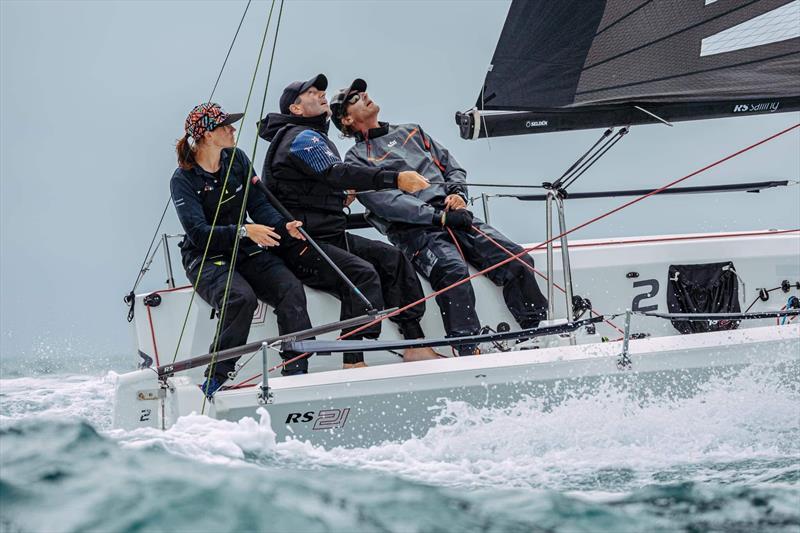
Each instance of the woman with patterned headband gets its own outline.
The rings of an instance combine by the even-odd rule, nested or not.
[[[298,230],[301,222],[288,222],[274,208],[260,190],[248,186],[253,174],[252,165],[245,153],[235,147],[233,124],[242,118],[243,114],[227,114],[218,104],[209,102],[196,106],[185,120],[185,135],[176,145],[179,166],[171,178],[171,197],[186,235],[180,244],[184,267],[198,294],[222,314],[223,322],[211,347],[211,351],[232,348],[246,343],[253,315],[259,299],[274,307],[280,334],[311,328],[303,286],[279,258],[268,248],[279,246],[282,239],[304,239]],[[203,392],[210,398],[234,370],[236,359],[216,363],[207,369]],[[307,360],[303,359],[285,366],[284,375],[307,373]],[[225,308],[222,310],[229,270],[237,240],[238,250]],[[282,353],[284,359],[295,357],[295,353]]]

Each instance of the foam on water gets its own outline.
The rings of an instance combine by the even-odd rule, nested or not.
[[[141,429],[127,432],[110,428],[114,372],[100,378],[85,376],[34,377],[3,380],[0,419],[4,424],[20,418],[83,418],[127,448],[159,446],[168,451],[206,462],[222,462],[271,457],[300,466],[317,465],[379,470],[434,484],[477,487],[545,487],[563,490],[583,490],[602,487],[622,489],[650,481],[655,474],[667,474],[683,465],[704,480],[730,481],[742,475],[739,469],[721,470],[712,465],[720,463],[748,463],[800,456],[800,393],[796,379],[796,366],[783,367],[779,373],[772,367],[757,366],[730,377],[716,377],[691,398],[642,403],[610,385],[591,395],[575,397],[553,407],[531,397],[508,409],[477,409],[462,402],[443,402],[440,424],[423,437],[365,448],[328,450],[298,441],[276,443],[266,411],[259,410],[260,421],[246,418],[238,422],[217,421],[198,414],[182,418],[170,430]]]
[[[754,367],[709,381],[691,399],[633,398],[629,391],[609,385],[584,396],[578,395],[553,406],[531,397],[507,409],[477,409],[459,402],[443,402],[440,423],[422,438],[359,449],[325,449],[298,441],[276,442],[266,411],[237,422],[220,421],[197,415],[185,417],[167,431],[148,429],[125,431],[110,428],[114,373],[103,376],[43,376],[1,380],[0,428],[7,442],[19,426],[41,423],[27,432],[38,435],[55,423],[86,424],[100,431],[100,447],[114,446],[130,457],[131,469],[144,472],[107,472],[125,479],[135,476],[142,483],[164,484],[197,485],[206,498],[214,490],[196,476],[213,471],[212,479],[226,479],[232,469],[257,472],[237,487],[239,501],[262,489],[262,496],[297,492],[299,499],[311,490],[318,505],[334,500],[343,511],[339,518],[321,520],[312,512],[294,526],[321,530],[372,529],[429,530],[440,521],[438,506],[463,510],[447,520],[466,529],[481,523],[486,530],[566,528],[570,523],[573,530],[656,530],[694,521],[748,527],[770,524],[778,529],[800,525],[800,442],[800,385],[797,364]],[[394,522],[390,510],[396,498],[434,506],[410,521]],[[32,468],[26,455],[10,464],[24,473]],[[171,455],[183,465],[199,464],[204,466],[163,469]],[[5,475],[1,492],[12,495],[17,488]],[[42,455],[66,453],[60,449],[42,451]],[[356,501],[369,501],[378,508],[360,506]],[[95,457],[95,468],[110,468]],[[86,523],[80,521],[70,530],[80,530]]]
[[[139,429],[132,431],[112,430],[108,432],[109,436],[118,440],[123,447],[136,449],[157,446],[167,451],[207,463],[240,463],[248,459],[269,457],[276,452],[275,434],[270,425],[269,414],[261,407],[259,411],[260,422],[248,417],[236,422],[232,422],[212,419],[206,416],[194,414],[179,419],[175,425],[165,431],[152,428]]]
[[[757,463],[800,456],[800,393],[782,378],[761,367],[753,367],[731,378],[719,378],[705,385],[700,393],[688,399],[639,404],[624,392],[608,386],[598,395],[574,398],[545,409],[537,399],[528,399],[507,410],[476,409],[464,403],[447,403],[441,418],[443,422],[422,438],[358,450],[342,449],[325,450],[302,443],[286,443],[278,446],[278,453],[324,464],[388,471],[431,483],[461,486],[544,487],[562,490],[624,489],[654,481],[654,476],[669,476],[669,471],[691,469],[693,479],[727,482],[743,476],[739,468],[719,469],[721,463],[749,463],[760,473]]]
[[[86,420],[101,429],[110,428],[112,420],[112,408],[114,387],[117,377],[116,372],[109,372],[105,375],[100,377],[88,375],[65,375],[24,377],[0,380],[0,423],[26,418],[41,418],[56,419],[79,418]]]

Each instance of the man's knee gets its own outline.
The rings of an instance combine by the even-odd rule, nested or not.
[[[279,302],[277,306],[284,305],[302,306],[304,309],[306,305],[306,297],[302,282],[293,276],[280,280],[279,287],[278,286],[279,294]]]
[[[229,309],[239,311],[253,313],[258,305],[258,300],[256,294],[250,286],[245,284],[239,284],[232,287],[229,292],[227,305]]]
[[[430,277],[430,281],[433,287],[439,287],[446,286],[469,277],[469,269],[467,264],[460,259],[440,259],[431,271]]]
[[[375,267],[366,261],[355,258],[359,261],[354,261],[349,265],[346,273],[351,280],[359,287],[368,286],[373,286],[380,287],[380,280],[379,275]]]
[[[407,260],[406,256],[403,252],[399,247],[378,241],[378,243],[380,246],[380,250],[382,259],[387,261],[393,264],[400,262],[408,261]]]
[[[519,277],[527,275],[534,275],[534,260],[527,254],[523,254],[516,259],[508,263],[507,270],[513,274],[513,277]]]

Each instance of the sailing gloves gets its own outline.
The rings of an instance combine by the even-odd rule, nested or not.
[[[433,221],[434,225],[445,227],[456,230],[469,230],[473,223],[473,215],[469,210],[463,209],[457,209],[459,210],[447,211],[438,211],[434,214]]]

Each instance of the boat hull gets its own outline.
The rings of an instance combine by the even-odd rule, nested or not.
[[[341,370],[341,354],[312,356],[309,375],[269,378],[270,399],[265,406],[278,439],[296,438],[327,446],[364,446],[385,441],[399,441],[423,434],[440,421],[445,402],[463,402],[476,408],[505,408],[528,397],[544,402],[557,402],[578,394],[588,394],[605,384],[619,385],[643,398],[650,394],[689,395],[712,376],[753,364],[800,358],[800,319],[781,326],[775,318],[742,321],[737,330],[680,335],[670,321],[641,313],[668,311],[669,266],[732,261],[738,276],[740,308],[754,312],[778,310],[792,296],[800,295],[800,230],[771,230],[750,232],[656,236],[570,242],[570,251],[575,292],[592,300],[594,310],[607,316],[629,309],[635,312],[631,324],[630,369],[618,369],[623,323],[621,316],[568,336],[549,336],[536,341],[540,348],[476,356],[399,364],[399,357],[389,352],[367,352],[368,368]],[[128,429],[143,427],[168,428],[180,417],[194,412],[232,421],[258,414],[262,359],[258,352],[241,358],[239,374],[228,383],[237,388],[219,391],[212,402],[206,402],[197,385],[202,382],[202,366],[173,376],[163,387],[152,368],[119,376],[113,426]],[[159,291],[158,304],[145,305],[145,295],[137,295],[134,329],[138,350],[161,366],[207,351],[217,320],[208,305],[195,297],[184,331],[177,326],[185,320],[192,288]],[[497,287],[484,277],[472,280],[482,323],[495,327],[500,320],[514,325]],[[332,322],[339,316],[339,302],[325,294],[307,288],[308,308],[314,325]],[[275,317],[262,305],[254,314],[249,341],[277,335]],[[428,338],[444,337],[437,306],[430,301],[422,323]],[[566,316],[565,296],[555,291],[555,316]],[[380,339],[398,338],[394,327],[386,323]],[[546,263],[543,249],[531,254],[539,268]],[[280,363],[277,353],[270,350],[268,365]],[[553,277],[559,282],[564,278],[557,264]],[[765,300],[759,288],[774,288]],[[336,332],[319,336],[324,339],[335,338]]]
[[[641,339],[630,341],[630,368],[619,368],[622,342],[603,342],[573,346],[569,345],[488,355],[325,372],[300,376],[272,378],[268,381],[271,398],[266,404],[259,399],[259,386],[219,392],[213,401],[204,404],[199,387],[186,377],[172,378],[160,400],[138,400],[125,420],[135,421],[144,403],[154,416],[141,424],[169,427],[181,416],[201,411],[219,419],[238,420],[244,417],[258,417],[258,408],[265,407],[278,440],[297,439],[326,447],[362,447],[384,442],[398,442],[421,436],[438,424],[447,423],[442,417],[446,402],[462,402],[474,408],[503,409],[529,398],[548,404],[556,404],[569,398],[595,393],[599,387],[612,386],[623,388],[631,394],[632,401],[646,400],[654,396],[689,397],[710,378],[754,364],[800,361],[800,324],[790,324],[720,332]],[[150,371],[139,371],[138,375],[149,381],[149,391],[158,387]],[[136,397],[130,386],[135,380],[129,382],[119,394]]]

